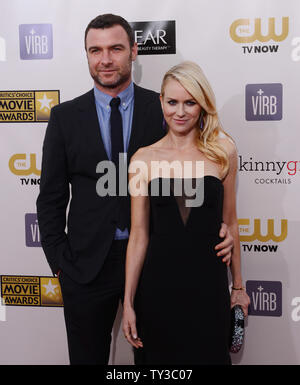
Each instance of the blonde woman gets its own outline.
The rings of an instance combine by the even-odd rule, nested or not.
[[[164,77],[161,89],[161,103],[167,127],[167,135],[152,145],[139,149],[131,160],[129,171],[131,198],[131,229],[127,251],[123,325],[124,334],[130,344],[135,347],[136,363],[143,364],[230,364],[229,346],[230,308],[237,303],[241,305],[245,315],[250,301],[243,287],[241,272],[235,189],[237,166],[237,155],[234,143],[220,126],[213,91],[199,66],[191,62],[184,62],[169,70]],[[234,248],[230,265],[234,290],[229,294],[227,273],[228,261],[218,257],[214,248],[220,241],[219,230],[222,220],[227,224],[234,239]]]

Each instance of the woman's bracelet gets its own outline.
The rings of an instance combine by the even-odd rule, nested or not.
[[[246,288],[244,287],[240,287],[238,288],[232,287],[232,290],[246,290]]]

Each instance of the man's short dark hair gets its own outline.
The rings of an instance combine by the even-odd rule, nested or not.
[[[134,35],[133,31],[130,25],[125,19],[120,16],[112,14],[104,14],[98,16],[91,21],[88,25],[85,31],[85,49],[86,47],[86,39],[88,31],[93,28],[96,29],[103,29],[112,27],[116,25],[119,25],[124,29],[128,36],[130,47],[132,48],[135,42]]]

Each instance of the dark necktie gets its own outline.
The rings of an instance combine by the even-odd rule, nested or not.
[[[111,110],[110,120],[111,130],[111,158],[118,170],[119,157],[119,153],[123,153],[124,151],[123,139],[122,118],[120,111],[119,112],[120,98],[118,97],[116,98],[112,98],[110,102]]]
[[[119,112],[120,98],[118,97],[110,100],[111,112],[110,118],[111,130],[111,159],[114,163],[116,167],[116,183],[117,193],[119,190],[119,179],[118,175],[119,169],[119,153],[124,153],[123,134],[122,121],[122,117],[120,111]],[[127,206],[130,207],[127,201],[127,197],[118,197],[119,202],[117,218],[117,227],[123,231],[128,225],[129,218],[128,220]]]

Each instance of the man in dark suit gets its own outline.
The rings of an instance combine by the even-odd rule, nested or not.
[[[90,22],[85,33],[85,45],[90,73],[94,81],[94,88],[85,94],[53,108],[44,139],[40,193],[37,200],[37,210],[43,248],[53,274],[59,276],[64,302],[64,310],[70,360],[70,364],[108,364],[112,328],[119,304],[123,297],[126,249],[130,226],[130,203],[129,196],[99,196],[96,191],[96,183],[103,174],[96,173],[98,162],[112,160],[115,164],[118,153],[127,153],[127,163],[139,147],[146,146],[158,141],[164,134],[162,113],[158,94],[134,85],[131,76],[131,66],[137,55],[137,48],[131,28],[127,21],[116,15],[107,14],[99,16]],[[232,246],[232,237],[222,229],[227,238],[220,244],[222,255],[228,255]],[[66,211],[69,203],[68,220],[66,224]]]

